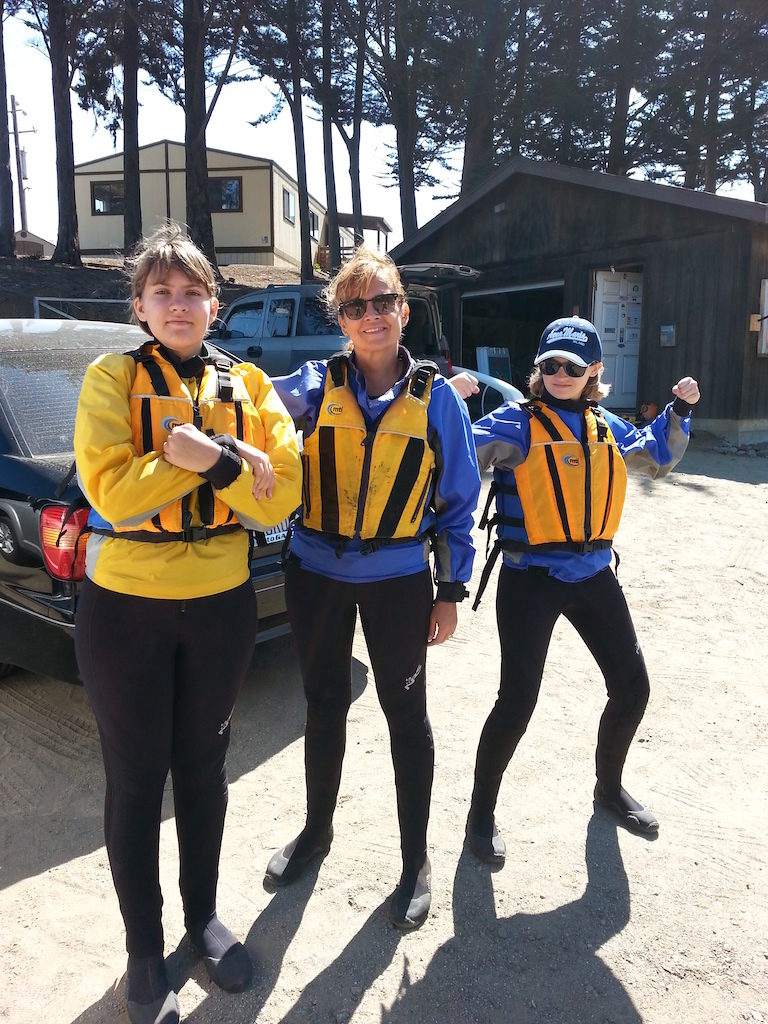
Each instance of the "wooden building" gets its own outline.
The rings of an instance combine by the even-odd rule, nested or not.
[[[482,186],[453,204],[390,253],[398,264],[461,263],[481,271],[480,277],[444,305],[445,330],[458,363],[475,367],[488,352],[508,356],[512,382],[524,387],[542,328],[553,318],[575,312],[594,321],[603,339],[607,379],[614,387],[605,405],[634,414],[643,403],[666,404],[672,384],[688,372],[701,381],[702,399],[695,418],[698,426],[741,442],[768,440],[768,209],[767,205],[518,158],[496,171]]]

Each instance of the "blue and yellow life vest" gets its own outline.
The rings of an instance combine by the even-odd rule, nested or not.
[[[217,434],[228,434],[264,451],[265,435],[261,420],[242,379],[229,372],[233,361],[223,356],[205,357],[203,374],[194,397],[172,364],[158,351],[156,342],[148,342],[139,349],[127,354],[136,361],[136,373],[129,395],[129,403],[133,446],[139,455],[160,450],[174,427],[189,422],[210,436]],[[94,533],[143,542],[191,541],[206,540],[215,535],[243,529],[229,506],[217,496],[212,485],[205,481],[193,492],[162,507],[141,523],[116,525],[107,523],[94,511],[89,521]],[[199,525],[192,525],[191,497],[195,493]]]
[[[618,529],[626,492],[626,467],[612,432],[599,408],[588,406],[584,413],[582,438],[576,438],[552,407],[534,400],[523,406],[530,419],[530,447],[527,457],[514,471],[514,484],[505,484],[499,470],[494,474],[498,513],[496,518],[503,549],[520,551],[547,550],[585,551],[608,545]]]
[[[385,542],[417,537],[435,474],[435,456],[427,438],[427,413],[436,366],[428,361],[414,364],[400,393],[371,425],[367,426],[355,394],[348,384],[349,356],[341,355],[329,359],[323,398],[315,429],[305,441],[303,455],[303,527],[333,536]]]
[[[479,525],[490,532],[496,525],[498,537],[483,570],[473,608],[477,607],[500,551],[533,553],[556,551],[581,553],[610,548],[621,518],[627,485],[626,465],[610,428],[598,406],[588,405],[584,411],[581,438],[577,438],[551,406],[534,399],[520,405],[530,420],[530,447],[525,460],[512,471],[514,482],[509,482],[510,473],[496,469],[485,509]],[[496,499],[496,513],[489,518],[490,503]]]

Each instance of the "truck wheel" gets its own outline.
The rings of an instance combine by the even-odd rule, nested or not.
[[[12,526],[9,520],[5,517],[0,516],[0,555],[12,564],[21,565],[29,564],[29,560],[21,548],[18,539]]]

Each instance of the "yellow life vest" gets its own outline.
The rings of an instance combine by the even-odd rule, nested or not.
[[[190,422],[209,435],[226,433],[264,451],[266,438],[261,420],[241,377],[228,372],[233,363],[228,359],[207,358],[203,374],[194,397],[172,364],[161,355],[154,341],[129,354],[136,360],[136,373],[129,395],[129,403],[133,444],[138,454],[161,450],[173,427]],[[203,540],[217,533],[229,532],[242,528],[229,506],[218,498],[213,487],[206,481],[196,491],[196,509],[192,510],[191,493],[159,509],[143,523],[97,531],[128,539],[163,542],[175,539],[188,541]],[[199,519],[199,525],[193,525],[193,519]]]
[[[417,363],[401,392],[371,426],[367,426],[356,396],[347,383],[348,356],[336,356],[329,360],[323,397],[315,429],[305,441],[303,455],[303,526],[335,536],[387,540],[417,537],[435,470],[435,457],[427,439],[427,412],[436,365],[425,362]]]
[[[524,462],[514,469],[515,482],[522,509],[528,550],[539,545],[575,545],[596,541],[611,541],[618,528],[626,492],[626,467],[611,430],[599,409],[588,406],[585,412],[586,437],[577,439],[553,408],[532,400],[525,406],[530,415],[530,451]]]

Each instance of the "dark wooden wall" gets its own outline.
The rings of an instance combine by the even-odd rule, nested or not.
[[[710,418],[768,417],[768,360],[756,357],[756,335],[747,331],[749,313],[758,310],[760,277],[768,277],[768,225],[664,202],[520,174],[511,178],[408,251],[406,262],[431,261],[468,264],[485,272],[476,287],[489,288],[564,279],[564,315],[578,305],[582,315],[591,315],[593,273],[603,269],[643,271],[644,281],[638,399],[666,403],[671,385],[686,372],[698,377],[702,385],[701,415]],[[659,326],[669,323],[677,324],[677,346],[660,348]]]

